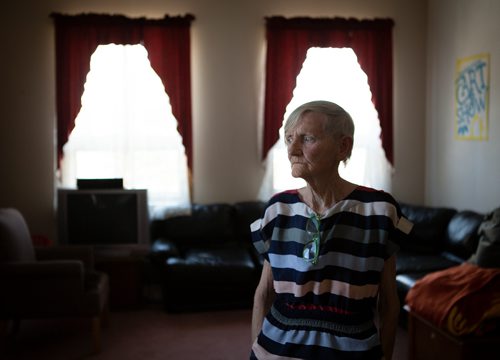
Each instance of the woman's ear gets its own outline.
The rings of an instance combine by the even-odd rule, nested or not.
[[[340,138],[339,147],[339,153],[341,161],[342,161],[346,162],[350,156],[352,151],[353,143],[353,138],[349,136],[343,136]]]

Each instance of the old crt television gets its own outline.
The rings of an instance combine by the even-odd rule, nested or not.
[[[147,190],[103,189],[58,189],[58,228],[59,242],[64,244],[104,246],[127,245],[132,246],[149,244],[149,222],[147,198]]]

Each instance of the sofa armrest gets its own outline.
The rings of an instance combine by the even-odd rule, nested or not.
[[[148,256],[153,266],[157,271],[162,272],[165,264],[168,259],[174,257],[178,257],[182,255],[176,244],[172,241],[168,239],[164,238],[159,238],[154,241],[151,247],[151,250]]]
[[[154,241],[151,247],[151,254],[155,256],[159,256],[165,259],[171,257],[176,257],[180,256],[180,251],[177,245],[171,240],[164,238],[159,238]]]
[[[443,251],[448,225],[453,216],[458,212],[454,209],[439,207],[424,206],[401,203],[401,208],[403,215],[409,219],[414,225],[412,230],[401,244],[401,249],[424,254],[438,254]]]
[[[484,215],[473,211],[464,210],[456,213],[450,221],[447,230],[447,235],[445,238],[444,251],[464,261],[470,257],[474,253],[477,248],[479,240],[478,230],[484,218]]]

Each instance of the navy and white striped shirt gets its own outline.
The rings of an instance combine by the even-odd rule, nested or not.
[[[271,198],[262,217],[251,225],[253,243],[256,248],[269,262],[272,269],[276,298],[271,310],[264,321],[261,333],[252,348],[252,357],[260,359],[298,359],[372,359],[381,358],[382,354],[377,330],[374,324],[374,315],[381,275],[385,261],[399,250],[399,238],[411,230],[411,223],[403,217],[398,204],[389,193],[358,186],[352,193],[329,209],[320,219],[318,232],[319,238],[319,253],[316,262],[306,260],[303,255],[306,244],[310,243],[312,235],[307,225],[312,216],[316,216],[313,210],[302,201],[297,190],[280,193]]]

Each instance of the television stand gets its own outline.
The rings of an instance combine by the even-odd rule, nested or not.
[[[95,257],[95,268],[108,274],[110,288],[109,303],[111,311],[118,310],[127,310],[139,308],[143,303],[143,293],[145,281],[145,273],[146,257],[149,252],[149,247],[143,246],[138,247],[122,246],[96,246],[94,251]]]

